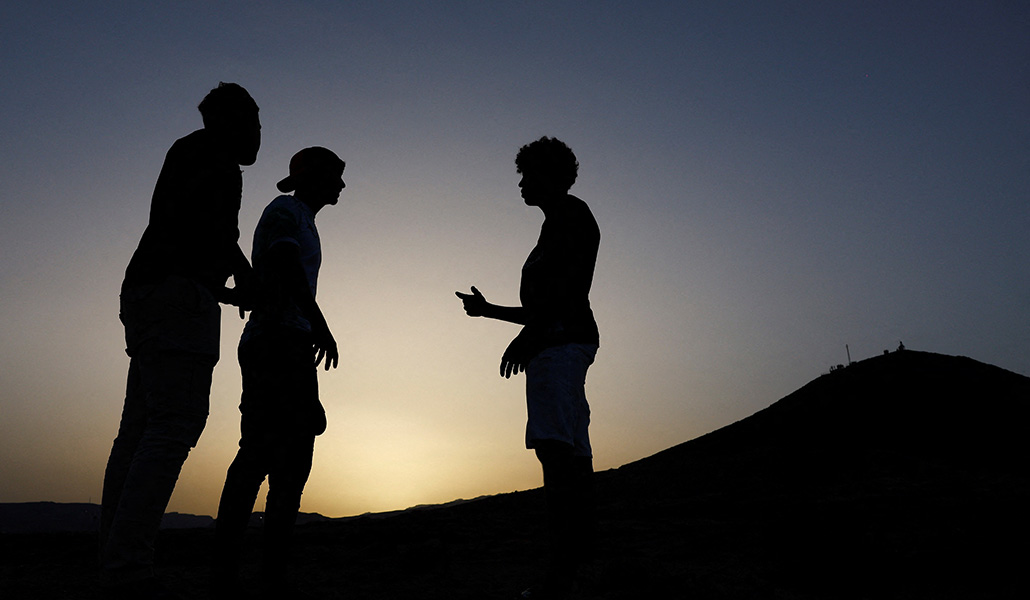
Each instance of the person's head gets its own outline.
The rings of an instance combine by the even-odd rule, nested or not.
[[[260,146],[260,122],[258,116],[259,109],[257,104],[245,89],[237,84],[222,82],[207,94],[198,107],[201,113],[205,129],[215,135],[229,150],[238,164],[247,166],[255,163]]]
[[[326,205],[334,205],[338,202],[340,193],[345,186],[342,177],[346,164],[333,152],[323,147],[309,147],[298,151],[291,159],[289,166],[289,175],[277,183],[277,188],[284,193],[293,192],[296,198],[308,204],[316,211]]]
[[[530,205],[536,205],[549,198],[566,195],[577,178],[579,164],[574,153],[566,144],[555,138],[549,138],[545,136],[520,148],[515,159],[517,173],[523,176],[519,184],[525,202]]]

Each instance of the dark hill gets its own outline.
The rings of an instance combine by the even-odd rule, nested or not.
[[[1030,499],[1030,478],[1025,447],[1029,431],[1030,378],[964,358],[904,351],[863,361],[821,377],[757,414],[707,435],[597,477],[601,531],[595,566],[588,572],[577,598],[634,599],[1023,598],[1027,593],[1025,545],[1030,529],[1024,513]],[[537,489],[443,507],[309,524],[297,529],[297,572],[304,590],[319,598],[412,599],[511,598],[535,572],[534,546],[541,540],[542,495]],[[0,536],[0,596],[7,598],[100,598],[91,587],[93,538],[82,535]],[[204,567],[211,530],[162,531],[158,549],[162,570],[191,597],[204,598]]]
[[[599,476],[607,495],[624,514],[647,513],[668,538],[680,540],[673,552],[660,552],[655,562],[673,564],[676,554],[685,579],[711,568],[738,566],[710,597],[759,597],[772,590],[796,598],[967,598],[1022,597],[1030,587],[1017,576],[1029,555],[1022,548],[1030,531],[1025,513],[1030,495],[1030,417],[1030,378],[969,359],[907,350],[856,363],[819,378],[758,413],[722,429]],[[731,590],[744,581],[747,589]]]
[[[820,377],[762,411],[729,426],[618,469],[619,477],[638,484],[641,477],[669,478],[677,474],[685,481],[711,478],[737,480],[739,484],[772,483],[772,479],[787,478],[792,483],[825,484],[843,477],[880,476],[890,472],[901,476],[912,469],[927,470],[998,472],[1018,471],[1027,468],[1027,442],[1030,438],[1030,378],[966,358],[906,350],[869,359]]]

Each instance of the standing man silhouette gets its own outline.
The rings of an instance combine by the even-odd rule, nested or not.
[[[342,177],[345,164],[335,153],[323,147],[310,147],[296,153],[289,163],[289,175],[276,185],[283,194],[272,201],[263,212],[254,234],[252,258],[257,280],[257,302],[241,337],[238,353],[243,380],[239,451],[228,470],[218,509],[212,583],[215,594],[234,598],[239,592],[239,562],[244,535],[262,482],[268,476],[269,486],[264,515],[262,572],[269,597],[284,598],[296,596],[288,577],[288,542],[299,511],[301,496],[311,469],[315,437],[326,430],[326,415],[318,397],[317,368],[324,358],[326,370],[337,367],[339,359],[336,342],[316,301],[317,280],[322,254],[314,217],[324,206],[337,204],[344,185]]]
[[[551,546],[546,575],[541,582],[522,593],[523,599],[562,598],[570,591],[579,565],[589,557],[593,544],[592,452],[588,432],[590,412],[585,395],[585,378],[599,345],[599,334],[588,299],[601,233],[586,203],[568,193],[576,179],[579,165],[572,150],[558,139],[545,137],[520,148],[516,158],[516,171],[523,175],[519,185],[525,204],[540,207],[545,217],[537,244],[523,265],[520,289],[520,306],[509,307],[492,304],[473,286],[469,294],[456,292],[468,316],[492,318],[524,326],[501,357],[500,374],[506,379],[525,370],[528,416],[525,446],[534,450],[542,466],[548,511]]]
[[[204,127],[176,141],[168,151],[152,196],[149,223],[127,268],[120,295],[120,317],[125,327],[126,353],[131,357],[121,423],[105,470],[100,531],[101,582],[112,597],[144,598],[156,594],[153,569],[154,543],[158,528],[184,461],[202,433],[208,413],[212,372],[219,355],[220,302],[245,306],[252,269],[238,245],[238,220],[243,184],[241,167],[254,164],[260,145],[259,107],[240,85],[221,83],[199,105]],[[235,289],[224,287],[229,277],[234,276]]]

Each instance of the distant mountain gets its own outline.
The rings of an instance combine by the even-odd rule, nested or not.
[[[94,532],[98,530],[100,517],[100,506],[96,504],[80,503],[30,502],[32,503],[0,503],[0,533]],[[214,526],[214,518],[210,516],[173,512],[169,512],[162,517],[161,529],[179,529],[206,528]],[[329,518],[317,513],[299,513],[297,521],[299,525],[329,520]],[[262,525],[263,512],[254,512],[251,517],[250,526],[255,527]]]
[[[1030,492],[1030,378],[966,358],[905,350],[862,361],[824,375],[754,415],[709,434],[616,469],[597,473],[599,533],[595,558],[572,599],[715,598],[726,600],[785,597],[794,600],[1026,598]],[[540,545],[544,540],[543,495],[539,489],[407,511],[309,523],[295,530],[295,572],[302,590],[316,597],[364,600],[512,598],[537,573]],[[82,558],[94,552],[95,536],[0,536],[0,596],[9,597],[101,599],[86,583],[95,575]],[[185,596],[203,598],[211,529],[169,531],[159,538],[159,562],[179,583]],[[254,531],[247,546],[246,593],[260,593],[259,533]]]
[[[29,502],[31,503],[0,503],[0,533],[43,533],[66,532],[94,532],[98,530],[100,517],[100,505],[83,503]],[[211,517],[173,512],[164,514],[161,525],[161,529],[177,529],[207,527],[213,526],[214,521]]]
[[[93,504],[85,503],[30,502],[32,503],[0,503],[0,533],[55,532],[73,532],[96,531],[99,526],[100,506]]]

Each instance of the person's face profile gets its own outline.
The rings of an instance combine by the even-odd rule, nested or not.
[[[535,205],[534,200],[536,197],[538,189],[537,180],[528,173],[524,172],[520,181],[519,182],[520,194],[526,204],[531,206]]]
[[[324,181],[324,197],[327,205],[337,205],[341,192],[346,186],[343,177],[343,167],[328,174]]]
[[[343,167],[335,169],[325,170],[308,178],[298,190],[304,196],[309,198],[319,205],[336,205],[339,201],[340,194],[346,185],[343,179]]]
[[[257,112],[242,118],[236,122],[231,133],[235,142],[238,165],[249,166],[255,163],[261,143],[261,125]]]
[[[550,198],[562,193],[561,186],[555,184],[554,179],[537,170],[524,170],[519,185],[521,191],[521,195],[525,203],[530,206],[538,206]]]

